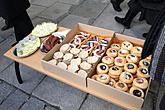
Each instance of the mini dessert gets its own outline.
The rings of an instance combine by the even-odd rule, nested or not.
[[[150,62],[151,62],[152,55],[149,55],[149,56],[145,58]]]
[[[79,70],[78,72],[78,76],[79,75],[85,78],[89,75],[88,74],[87,72],[83,70]]]
[[[131,49],[131,54],[133,54],[137,56],[137,57],[141,57],[142,49],[142,47],[136,46]]]
[[[109,66],[113,66],[114,64],[114,58],[110,56],[105,56],[102,58],[102,62],[108,65]]]
[[[90,78],[95,80],[96,80],[96,79],[98,75],[94,75]]]
[[[133,82],[133,77],[131,73],[127,72],[123,72],[120,76],[119,78],[120,80],[121,81],[125,83],[129,84]]]
[[[62,61],[63,55],[65,55],[61,52],[55,52],[53,56],[53,58],[59,61],[59,62]]]
[[[113,48],[117,50],[117,51],[120,50],[121,46],[120,48],[120,44],[117,44],[115,43],[111,45],[111,48]]]
[[[147,68],[145,67],[139,67],[137,70],[137,76],[140,77],[145,78],[149,78],[150,76]]]
[[[81,58],[75,58],[77,59],[72,59],[70,63],[72,65],[78,65],[79,66],[81,62]]]
[[[99,59],[98,57],[94,56],[90,56],[87,58],[87,62],[91,64],[95,64]]]
[[[46,53],[50,51],[55,45],[60,43],[60,38],[52,35],[49,36],[45,39],[41,45],[40,50],[41,48],[41,51]]]
[[[139,78],[135,78],[133,81],[133,86],[143,89],[146,89],[148,86],[148,81],[144,78],[143,78],[137,77]]]
[[[129,93],[138,97],[143,98],[144,97],[144,93],[143,90],[142,90],[139,88],[135,87],[131,87],[129,91]]]
[[[140,68],[141,67],[145,67],[148,68],[150,64],[150,62],[146,59],[142,59],[139,63]]]
[[[133,63],[126,63],[124,66],[124,70],[133,74],[135,74],[137,70],[137,65]]]
[[[80,68],[76,65],[72,65],[72,64],[68,66],[68,71],[73,72],[71,73],[76,73],[79,69]]]
[[[109,56],[116,57],[117,55],[117,50],[113,49],[114,48],[109,48],[106,52],[107,56]]]
[[[133,48],[133,44],[127,41],[123,41],[125,42],[122,42],[121,47],[122,49],[131,50]]]
[[[94,49],[92,53],[92,56],[101,57],[103,56],[106,50],[104,47],[96,46],[98,47]]]
[[[126,62],[126,59],[122,57],[116,57],[115,60],[115,65],[118,66],[124,66]]]
[[[80,49],[76,48],[71,48],[70,53],[71,53],[75,56],[73,57],[77,57],[80,52]]]
[[[127,50],[122,49],[118,51],[118,56],[122,57],[126,57],[129,53],[129,51]]]
[[[115,88],[116,88],[122,91],[127,91],[128,89],[127,84],[126,84],[123,82],[118,82],[115,84]]]
[[[109,73],[107,73],[115,76],[119,76],[122,72],[122,69],[116,66],[114,66],[109,69]]]
[[[105,74],[99,74],[96,78],[96,80],[102,83],[107,84],[109,83],[110,79],[109,75]]]
[[[63,57],[63,62],[66,62],[64,63],[69,64],[73,57],[73,54],[69,53],[66,53]]]
[[[103,63],[99,63],[97,66],[97,74],[106,74],[109,70],[109,69],[108,65],[107,65]]]
[[[56,65],[60,68],[66,70],[67,69],[67,65],[63,62],[60,62]]]
[[[86,60],[86,59],[88,56],[88,52],[87,51],[83,51],[83,50],[79,53],[78,57],[81,58],[83,59],[81,60]]]
[[[69,52],[71,48],[69,44],[65,44],[60,47],[60,52],[65,53]]]
[[[130,54],[126,56],[126,59],[128,63],[137,63],[138,61],[138,57],[136,55]]]
[[[48,61],[49,64],[56,65],[57,64],[57,60],[55,59],[51,59],[53,60]]]
[[[80,67],[81,69],[86,71],[86,72],[91,69],[92,65],[85,61],[83,61],[80,65]]]
[[[111,77],[109,78],[112,78],[116,81],[120,80],[119,79],[119,75],[113,75],[110,73],[107,74]]]
[[[112,87],[115,87],[116,81],[114,79],[110,78],[110,80],[108,84],[109,85]]]

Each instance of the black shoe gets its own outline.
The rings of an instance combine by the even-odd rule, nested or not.
[[[117,2],[117,0],[111,0],[111,2],[113,6],[113,7],[116,11],[121,12],[122,10],[120,7],[120,3]]]
[[[9,29],[13,27],[13,25],[6,21],[5,20],[5,24],[1,29],[1,31],[4,31]]]
[[[116,16],[115,19],[118,23],[122,24],[126,29],[130,29],[130,23],[126,21],[126,19],[125,18],[121,18]]]

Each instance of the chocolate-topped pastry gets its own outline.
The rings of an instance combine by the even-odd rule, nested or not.
[[[107,73],[109,69],[108,65],[103,63],[99,63],[97,66],[97,73],[100,74],[106,74]]]
[[[138,61],[138,57],[136,55],[130,54],[126,56],[126,59],[128,63],[137,63]]]
[[[128,86],[123,82],[118,82],[115,84],[115,88],[116,88],[122,91],[127,91],[128,90]]]
[[[133,77],[131,73],[127,72],[122,72],[122,73],[119,78],[120,80],[121,81],[125,83],[129,84],[133,82]]]
[[[139,63],[140,68],[141,67],[145,67],[148,68],[150,64],[150,61],[146,59],[142,59]]]
[[[143,78],[137,77],[139,78],[135,78],[133,81],[133,86],[143,89],[146,89],[148,86],[148,81],[144,78]]]
[[[114,66],[109,69],[109,73],[107,73],[111,76],[112,75],[118,76],[122,73],[122,69],[121,68],[117,66]]]
[[[137,65],[133,63],[126,63],[124,66],[124,70],[129,72],[133,74],[135,74],[137,69]]]
[[[149,78],[150,76],[147,68],[145,67],[139,67],[137,70],[137,75],[138,77]]]
[[[144,98],[142,97],[144,97],[144,93],[143,90],[142,90],[139,88],[135,87],[131,87],[129,93],[138,97]]]

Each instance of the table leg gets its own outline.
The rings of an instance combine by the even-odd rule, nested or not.
[[[20,85],[21,84],[23,83],[20,72],[19,63],[17,62],[15,62],[15,71],[17,79]]]

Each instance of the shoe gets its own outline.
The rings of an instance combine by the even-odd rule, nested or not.
[[[130,22],[127,22],[125,18],[121,18],[116,16],[115,19],[117,23],[118,21],[118,23],[123,25],[126,29],[130,29]]]
[[[123,10],[120,8],[120,4],[125,0],[111,0],[111,2],[113,6],[113,7],[116,11],[121,12]]]
[[[5,24],[1,29],[1,31],[5,31],[13,27],[13,25],[6,21],[5,20]]]

